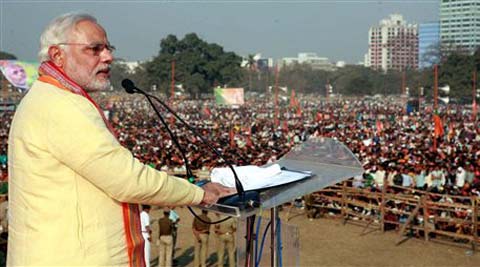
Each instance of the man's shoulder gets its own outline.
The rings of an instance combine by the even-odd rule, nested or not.
[[[59,88],[54,85],[37,80],[34,83],[20,103],[17,111],[25,110],[26,111],[34,111],[30,113],[35,114],[39,112],[49,110],[55,111],[57,113],[62,112],[66,109],[71,110],[77,108],[83,112],[86,110],[92,109],[91,105],[85,97],[75,94],[67,90]]]

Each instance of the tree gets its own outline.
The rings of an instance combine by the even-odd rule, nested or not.
[[[17,58],[16,56],[7,52],[1,51],[0,52],[0,60],[16,60]]]
[[[160,41],[160,50],[157,56],[143,66],[147,75],[148,83],[159,85],[162,91],[166,91],[170,86],[171,79],[172,61],[175,61],[175,81],[184,84],[185,90],[193,95],[209,92],[214,86],[227,84],[231,86],[239,85],[243,80],[243,72],[240,65],[242,58],[232,52],[225,52],[220,45],[213,43],[208,43],[199,38],[195,33],[186,34],[183,39],[179,40],[174,35],[170,35]]]
[[[472,73],[474,69],[474,57],[463,53],[451,53],[446,59],[439,68],[439,85],[449,85],[451,89],[449,96],[460,98],[472,96],[471,91],[472,85],[471,81],[472,77]]]
[[[124,60],[122,59],[117,59],[111,64],[110,79],[111,83],[114,89],[121,89],[121,81],[128,76],[129,76],[128,70]]]
[[[247,62],[247,66],[249,71],[248,72],[248,77],[249,81],[248,82],[248,86],[249,90],[252,90],[252,73],[253,73],[255,69],[255,65],[256,61],[254,57],[256,56],[252,54],[249,54],[248,57]]]

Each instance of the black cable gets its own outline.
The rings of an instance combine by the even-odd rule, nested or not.
[[[146,97],[149,102],[152,106],[157,115],[166,129],[172,140],[177,148],[178,148],[184,159],[184,162],[188,178],[189,177],[193,177],[193,174],[190,167],[188,163],[188,159],[186,157],[182,147],[181,147],[175,134],[171,131],[163,117],[156,108],[152,101],[151,102],[150,96],[149,94],[145,94]],[[187,207],[193,216],[202,222],[206,224],[217,224],[225,221],[231,218],[231,216],[228,217],[217,221],[212,222],[208,222],[199,217],[193,210],[191,207]]]
[[[189,165],[188,160],[183,149],[180,144],[179,145],[178,139],[175,134],[171,131],[163,117],[157,109],[150,98],[152,96],[148,94],[144,94],[150,104],[170,136],[175,145],[180,152],[184,160],[184,162],[188,178],[189,177],[193,177],[193,174]],[[202,219],[195,213],[191,207],[188,207],[189,211],[191,212],[193,216],[202,222],[208,224],[217,224],[225,221],[231,218],[230,216],[220,220],[212,222],[208,222]]]
[[[225,158],[213,145],[202,136],[192,127],[186,122],[174,111],[167,105],[161,100],[157,97],[153,95],[144,92],[145,96],[151,97],[159,103],[168,111],[173,115],[189,130],[197,137],[210,149],[221,159],[225,162],[230,169],[231,169],[234,176],[235,186],[237,190],[237,192],[242,198],[244,195],[244,190],[243,186],[240,182],[237,174],[233,167],[232,163]],[[139,90],[138,88],[135,89]]]
[[[127,79],[123,79],[121,84],[124,88],[128,94],[140,93],[144,95],[149,99],[149,96],[155,100],[159,103],[168,111],[173,115],[186,127],[216,154],[220,158],[225,162],[232,171],[234,175],[235,186],[238,194],[243,202],[245,199],[245,194],[243,186],[240,181],[236,172],[231,163],[224,158],[222,154],[218,152],[216,148],[215,148],[205,139],[199,134],[174,111],[167,105],[161,100],[155,96],[147,93],[135,86],[131,80]],[[154,105],[152,103],[150,99],[149,102],[154,108],[159,116],[160,116]],[[185,163],[187,163],[188,159],[184,157]],[[167,128],[169,127],[165,124],[164,124]]]
[[[206,221],[201,218],[195,213],[191,207],[187,207],[194,217],[196,218],[203,223],[208,224],[216,224],[221,223],[225,221],[227,221],[227,220],[232,218],[232,216],[229,216],[225,218],[221,219],[217,221],[211,222]]]
[[[148,94],[144,94],[152,107],[167,131],[175,145],[179,151],[183,158],[186,170],[187,178],[193,177],[193,173],[190,167],[189,162],[183,149],[181,145],[179,144],[178,139],[175,134],[171,131],[164,119],[153,103]]]

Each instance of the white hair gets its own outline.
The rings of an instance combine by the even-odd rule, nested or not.
[[[78,22],[86,20],[91,22],[97,23],[96,18],[88,14],[80,13],[69,13],[59,16],[52,20],[42,33],[40,37],[40,48],[38,54],[39,61],[42,62],[50,60],[48,52],[49,48],[53,45],[69,42],[68,41],[69,34],[73,27],[75,27]]]

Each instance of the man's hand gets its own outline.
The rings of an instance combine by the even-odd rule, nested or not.
[[[203,184],[202,189],[205,191],[203,199],[201,203],[199,204],[204,205],[215,204],[218,200],[219,199],[226,196],[232,195],[236,193],[236,189],[232,188],[226,187],[218,183],[208,183],[204,185]]]

